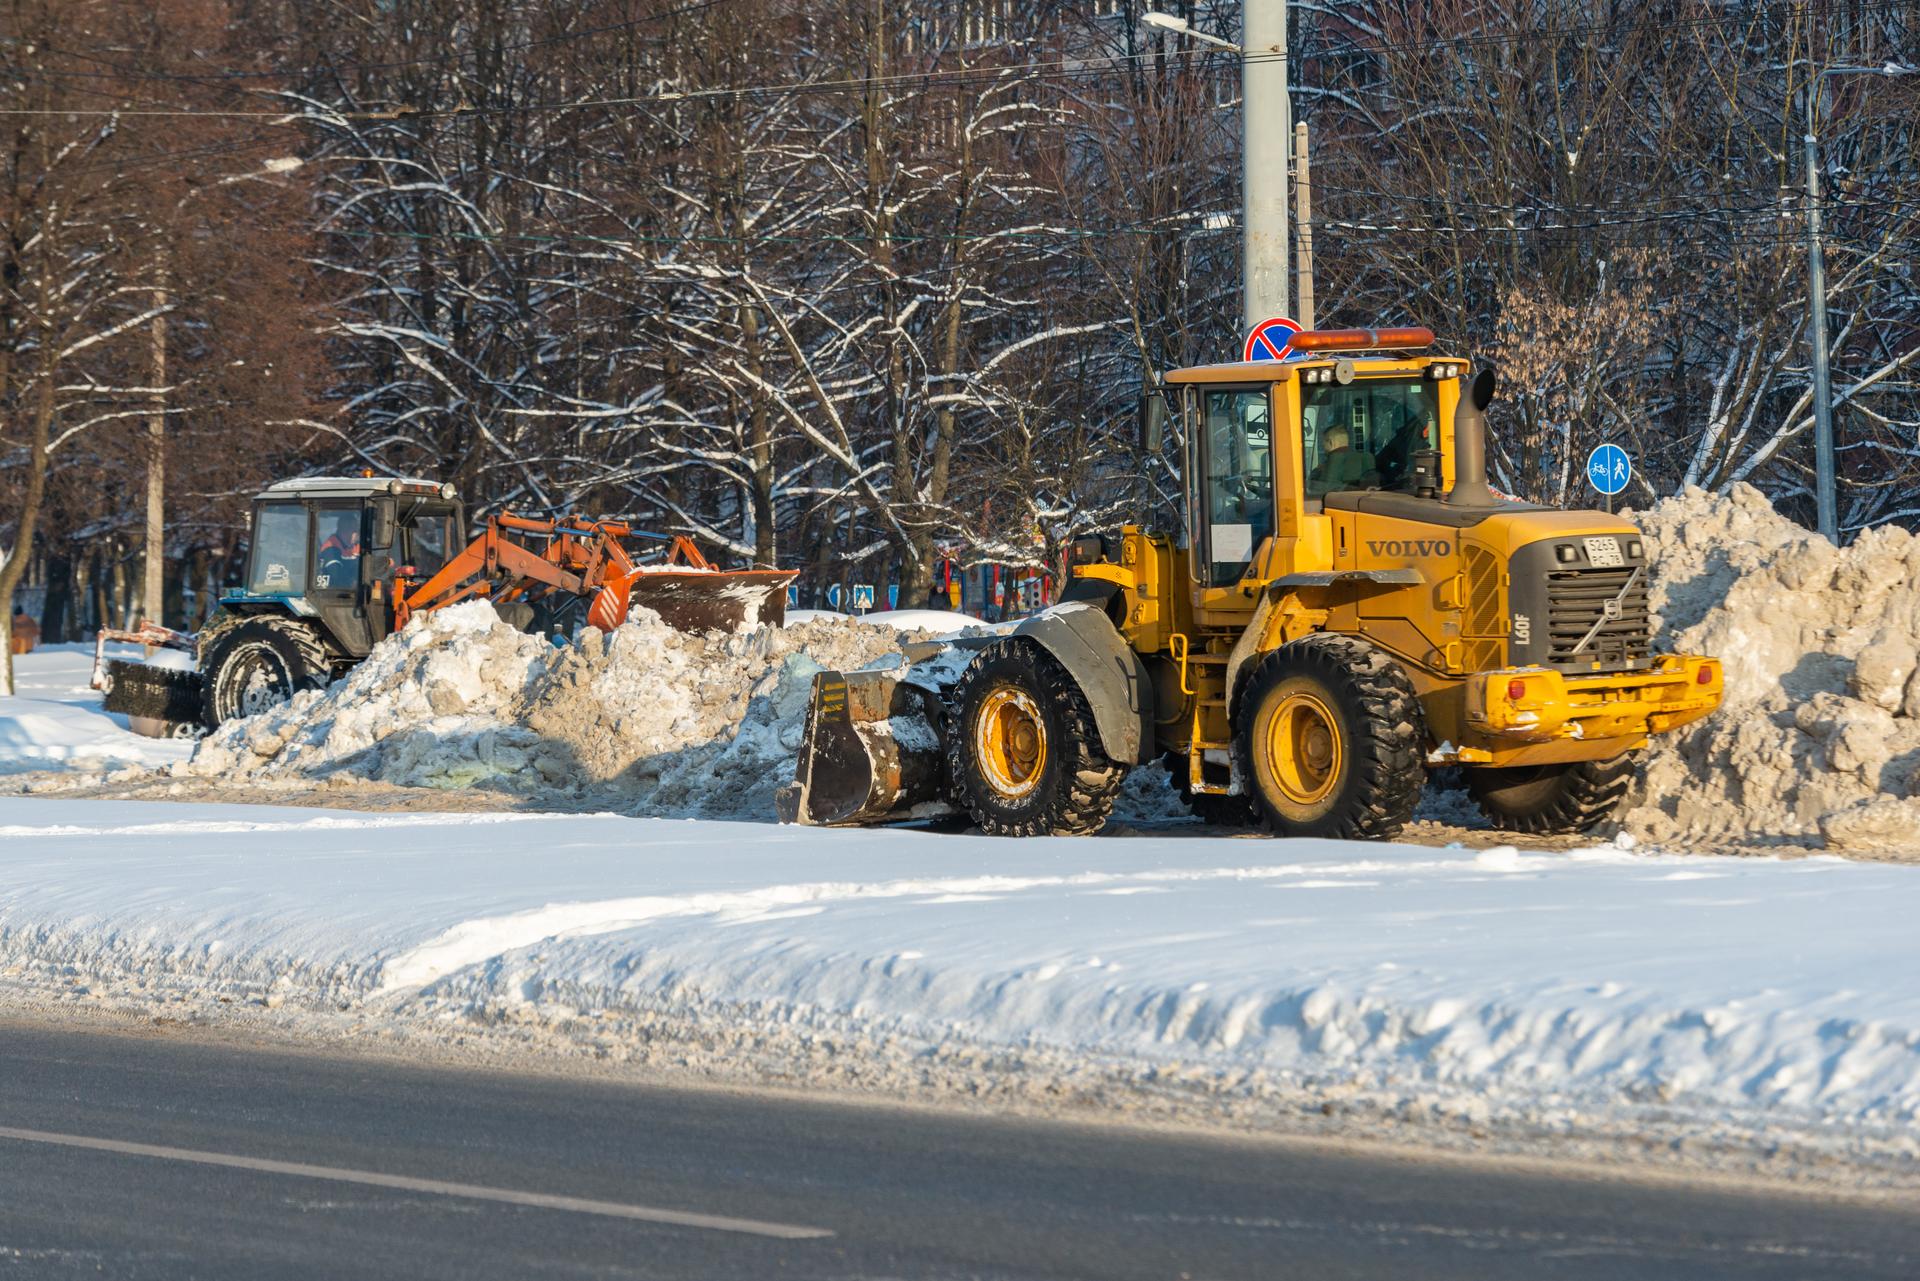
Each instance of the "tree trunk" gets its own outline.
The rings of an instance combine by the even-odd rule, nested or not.
[[[48,268],[39,272],[36,311],[42,333],[38,363],[38,386],[31,410],[31,437],[28,449],[28,475],[14,543],[0,569],[0,615],[4,615],[5,643],[0,645],[0,656],[4,656],[4,692],[10,696],[15,690],[11,646],[12,595],[30,559],[45,488],[51,423],[55,412],[55,392],[59,339],[50,320],[55,272]],[[60,211],[49,210],[43,234],[48,242],[43,251],[50,262],[56,260],[54,240]]]

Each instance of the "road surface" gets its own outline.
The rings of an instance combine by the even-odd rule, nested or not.
[[[1920,1210],[1442,1160],[1430,1161],[1303,1143],[1259,1143],[575,1079],[479,1073],[234,1046],[185,1034],[113,1035],[0,1022],[0,1278],[672,1278],[984,1278],[988,1279],[1423,1278],[1909,1278],[1920,1274]]]

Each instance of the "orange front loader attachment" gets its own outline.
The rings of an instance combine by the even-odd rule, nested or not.
[[[395,578],[393,627],[398,631],[416,613],[429,612],[472,598],[486,598],[498,604],[528,603],[556,593],[588,598],[587,622],[606,632],[620,626],[635,603],[656,610],[667,624],[683,631],[736,630],[745,623],[783,624],[787,588],[798,572],[773,570],[721,571],[712,566],[686,537],[674,536],[664,561],[638,563],[626,545],[636,532],[625,522],[591,521],[575,517],[553,520],[499,514],[489,517],[483,532],[436,573],[417,585]]]

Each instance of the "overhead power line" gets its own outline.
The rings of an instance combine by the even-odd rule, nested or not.
[[[1001,82],[1011,75],[1030,72],[1035,79],[1086,77],[1165,57],[1199,60],[1221,56],[1205,46],[1168,50],[1145,50],[1131,54],[1083,55],[1030,62],[1003,63],[945,69],[931,68],[888,75],[726,86],[504,106],[406,107],[384,111],[344,110],[332,113],[337,118],[360,119],[570,111],[602,107],[659,105],[719,98],[855,92],[901,86],[957,87]],[[1440,47],[1500,46],[1588,37],[1608,32],[1646,29],[1596,22],[1513,32],[1443,37],[1403,42],[1347,43],[1303,52],[1296,60],[1397,52],[1429,52]],[[122,109],[0,109],[0,115],[125,116],[196,116],[266,119],[293,126],[315,120],[313,112],[155,106]],[[1761,15],[1806,13],[1814,8],[1807,0],[1755,6],[1738,14],[1666,19],[1656,25],[1664,37],[1689,29],[1736,27]],[[1913,0],[1860,0],[1844,5],[1850,14],[1909,10]],[[1250,64],[1283,61],[1283,55],[1256,54],[1236,61]],[[722,2],[713,0],[682,11],[696,11]]]

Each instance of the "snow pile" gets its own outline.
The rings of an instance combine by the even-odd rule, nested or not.
[[[0,1001],[62,992],[187,1017],[259,1013],[451,1040],[491,1035],[713,1074],[1010,1098],[1093,1098],[1121,1107],[1183,1097],[1259,1126],[1302,1115],[1620,1135],[1636,1141],[1758,1141],[1912,1160],[1920,1150],[1919,868],[1835,859],[1658,857],[1612,848],[1541,854],[1322,841],[1032,840],[561,815],[379,815],[256,807],[0,799]]]
[[[1775,512],[1760,491],[1743,484],[1724,497],[1693,489],[1629,516],[1647,534],[1654,556],[1650,599],[1664,647],[1720,656],[1727,670],[1727,705],[1702,723],[1654,740],[1624,826],[1656,841],[1822,841],[1836,850],[1912,848],[1920,844],[1920,541],[1897,526],[1871,529],[1843,551]]]
[[[634,811],[771,819],[775,789],[791,779],[814,674],[823,668],[858,667],[897,650],[901,637],[893,630],[822,622],[701,636],[676,632],[645,608],[611,635],[587,627],[564,648],[513,629],[482,601],[436,612],[376,647],[367,659],[326,691],[305,693],[267,714],[227,724],[196,751],[185,772],[231,784],[251,778],[302,780],[344,776],[414,787],[495,789],[525,795],[571,793]]]
[[[190,750],[188,743],[158,740],[131,733],[126,716],[103,711],[100,694],[89,687],[94,656],[92,644],[41,645],[29,654],[14,656],[15,695],[0,697],[0,775],[58,770],[95,771],[119,768],[161,768],[184,758]],[[138,661],[142,652],[133,646],[111,646],[107,657]],[[188,656],[160,650],[150,661],[169,666]]]

